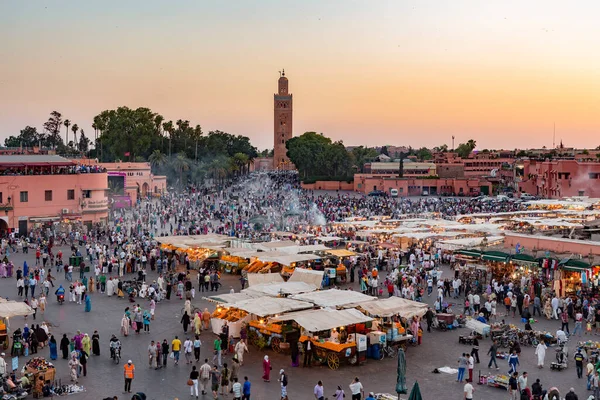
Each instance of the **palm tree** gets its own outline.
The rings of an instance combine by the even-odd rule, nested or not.
[[[153,153],[149,156],[148,160],[153,168],[158,168],[166,164],[167,160],[166,156],[162,153],[161,152],[161,151],[157,149],[153,151]]]
[[[69,140],[68,142],[69,126],[71,126],[71,121],[68,119],[66,119],[63,123],[66,128],[66,138],[65,142],[68,146]]]
[[[183,185],[183,172],[188,171],[190,167],[190,164],[184,153],[179,153],[173,161],[172,164],[173,168],[179,173],[180,178],[179,180],[181,185]]]
[[[168,156],[171,157],[171,144],[174,131],[173,121],[168,121],[168,122],[164,122],[162,126],[163,126],[163,131],[168,133],[169,135],[169,143]]]
[[[235,153],[232,159],[234,167],[236,168],[236,170],[244,172],[243,171],[244,167],[248,164],[249,158],[246,154],[238,152],[239,153]]]
[[[78,125],[76,124],[74,124],[71,129],[72,130],[74,135],[74,139],[73,142],[75,147],[77,147],[77,133],[79,129]]]
[[[476,141],[472,139],[468,140],[467,144],[471,150],[475,149],[476,145]]]

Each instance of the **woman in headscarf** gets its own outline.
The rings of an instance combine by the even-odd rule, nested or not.
[[[190,300],[186,300],[184,306],[184,310],[187,312],[188,316],[191,316],[191,302]]]
[[[79,362],[76,357],[76,353],[71,355],[71,358],[68,363],[70,370],[70,377],[72,382],[77,383],[78,383],[78,375],[77,370],[79,366]]]
[[[50,338],[49,342],[50,358],[52,360],[56,360],[57,358],[57,343],[53,335]]]
[[[68,359],[68,355],[70,342],[66,334],[63,334],[63,336],[60,343],[60,349],[62,352],[62,358],[64,359]]]
[[[206,307],[202,315],[202,319],[204,324],[204,329],[207,330],[208,330],[210,325],[210,321],[211,315],[207,308]]]
[[[44,329],[39,326],[41,325],[36,325],[35,330],[35,334],[39,343],[40,347],[42,347],[43,348],[45,344],[48,340],[48,335]]]
[[[74,347],[75,350],[81,350],[82,348],[82,344],[83,334],[78,330],[76,335],[73,337]]]
[[[91,297],[87,294],[85,294],[85,312],[90,312],[91,310]]]
[[[23,275],[24,277],[28,276],[29,272],[29,268],[27,262],[28,261],[24,261],[23,268]]]
[[[97,356],[101,355],[100,354],[99,335],[97,330],[95,330],[92,336],[92,354]]]
[[[93,277],[90,277],[88,284],[88,289],[89,293],[93,293],[95,288],[95,282]]]
[[[195,334],[198,335],[201,333],[202,329],[202,320],[199,312],[195,314],[193,324],[194,324]]]
[[[90,354],[91,346],[91,342],[90,338],[87,333],[86,333],[82,339],[82,350],[88,354],[88,355]]]
[[[266,382],[270,382],[270,378],[271,364],[267,355],[265,355],[263,361],[263,374],[262,379]]]
[[[24,340],[24,341],[28,341],[30,333],[30,328],[29,330],[28,324],[24,324],[24,326],[22,336]]]
[[[129,334],[130,325],[130,321],[126,314],[124,314],[121,321],[121,332],[124,336],[128,336]]]

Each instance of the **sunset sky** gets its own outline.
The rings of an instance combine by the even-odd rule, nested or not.
[[[481,148],[551,147],[553,123],[557,126],[556,138],[569,146],[592,147],[600,146],[600,5],[595,1],[392,1],[263,1],[259,0],[213,1],[134,1],[0,0],[0,139],[17,134],[26,124],[40,128],[52,110],[58,111],[92,135],[92,118],[103,110],[125,105],[131,107],[146,106],[170,119],[187,119],[207,131],[216,129],[249,136],[258,149],[272,148],[273,98],[280,69],[285,68],[294,98],[294,135],[315,130],[347,144],[431,146],[450,144],[454,134],[457,144],[473,137]]]

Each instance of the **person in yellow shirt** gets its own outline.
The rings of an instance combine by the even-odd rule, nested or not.
[[[181,342],[178,338],[178,336],[175,336],[175,338],[172,342],[171,347],[172,353],[173,351],[175,361],[175,365],[177,365],[179,360],[179,356],[182,343]]]

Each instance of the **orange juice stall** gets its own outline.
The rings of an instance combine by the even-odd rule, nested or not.
[[[160,243],[160,247],[161,251],[178,255],[179,261],[178,268],[183,268],[186,256],[190,263],[190,267],[196,269],[200,268],[206,261],[211,260],[217,261],[221,250],[226,247],[231,238],[224,235],[211,234],[207,235],[192,235],[172,236],[156,237],[155,240]]]
[[[366,358],[367,340],[365,325],[373,319],[354,309],[339,310],[327,309],[314,309],[288,313],[269,319],[273,322],[281,322],[285,325],[289,324],[300,329],[301,333],[299,340],[303,344],[302,348],[306,351],[306,341],[311,342],[313,361],[323,364],[327,364],[331,369],[338,369],[342,363],[353,365]],[[358,325],[363,327],[358,329]]]

